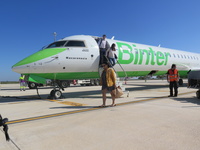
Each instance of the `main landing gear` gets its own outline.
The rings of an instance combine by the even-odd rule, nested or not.
[[[179,79],[179,81],[178,82],[180,86],[183,86],[183,79]]]
[[[61,90],[64,91],[64,88],[59,80],[57,80],[53,82],[54,89],[50,92],[50,96],[47,98],[53,99],[57,99],[64,98],[64,96],[62,94]]]
[[[196,93],[196,96],[199,100],[200,98],[200,91],[199,89]]]

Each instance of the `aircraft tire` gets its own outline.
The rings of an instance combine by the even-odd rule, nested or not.
[[[95,82],[92,78],[90,81],[90,85],[93,86],[95,85]]]
[[[62,98],[62,92],[59,90],[52,90],[50,94],[50,96],[56,99]]]
[[[50,97],[52,97],[53,99],[54,91],[53,89],[50,93]]]
[[[200,91],[199,89],[196,93],[196,96],[199,100],[200,98]]]
[[[179,79],[179,81],[178,82],[181,87],[183,84],[183,79]]]
[[[66,88],[70,86],[70,82],[68,81],[61,81],[61,86],[64,88]]]
[[[99,80],[97,79],[94,80],[94,85],[98,86],[99,84]]]
[[[37,84],[33,82],[29,82],[28,85],[29,89],[36,89],[37,88]]]

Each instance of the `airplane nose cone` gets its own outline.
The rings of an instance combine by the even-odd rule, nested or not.
[[[25,73],[29,73],[29,69],[31,61],[30,60],[30,56],[20,61],[14,65],[12,67],[12,71],[22,74]]]
[[[29,69],[31,67],[27,65],[22,65],[20,66],[12,66],[12,71],[13,71],[17,73],[24,74],[25,73],[29,73]]]
[[[37,62],[46,58],[53,56],[66,50],[66,48],[53,48],[51,49],[44,49],[33,54],[20,61],[14,65],[13,64],[12,69],[13,71],[21,74],[30,73],[31,68],[30,70],[31,65],[33,68],[33,63]],[[36,65],[35,67],[37,67]],[[32,71],[33,73],[33,70]]]

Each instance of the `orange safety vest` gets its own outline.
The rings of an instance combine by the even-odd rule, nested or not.
[[[169,72],[168,76],[168,80],[171,82],[176,81],[178,81],[178,70],[177,69],[171,70],[173,69],[169,69],[168,72]]]

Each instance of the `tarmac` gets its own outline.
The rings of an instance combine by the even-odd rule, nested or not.
[[[7,122],[9,129],[9,133],[11,140],[7,143],[1,126],[0,128],[0,150],[81,150],[199,150],[200,146],[200,100],[196,98],[196,93],[197,89],[188,89],[186,83],[178,89],[179,93],[178,97],[167,97],[169,93],[168,83],[164,80],[147,80],[147,83],[143,80],[128,80],[125,86],[129,93],[125,92],[121,98],[116,99],[117,106],[113,107],[108,107],[111,103],[111,98],[109,92],[107,95],[107,107],[103,108],[97,107],[102,104],[101,86],[81,86],[77,85],[66,88],[63,92],[64,99],[47,99],[52,87],[39,87],[39,97],[35,89],[28,89],[20,92],[18,84],[1,84],[0,89],[0,113],[3,118],[8,118],[10,122]]]

